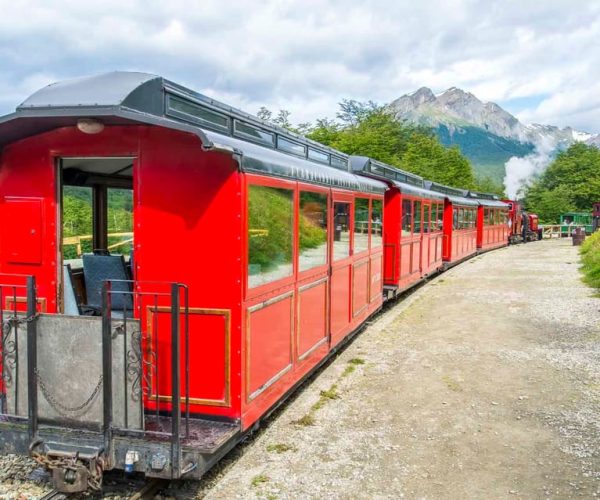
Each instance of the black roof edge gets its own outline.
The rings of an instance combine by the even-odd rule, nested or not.
[[[360,175],[365,175],[389,182],[394,181],[422,188],[424,184],[423,178],[415,174],[405,171],[401,169],[365,156],[351,155],[349,158],[350,167],[353,172]]]

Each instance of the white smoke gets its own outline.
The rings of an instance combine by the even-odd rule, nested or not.
[[[524,157],[520,157],[512,156],[505,164],[506,174],[504,180],[504,184],[507,196],[511,199],[516,199],[529,184],[533,179],[534,176],[543,172],[553,159],[553,154],[557,146],[555,138],[541,136],[535,145],[534,152]]]

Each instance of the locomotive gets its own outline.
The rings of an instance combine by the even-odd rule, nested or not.
[[[542,234],[537,214],[526,212],[518,200],[503,200],[509,207],[509,223],[510,231],[509,242],[510,244],[531,242],[542,239]]]
[[[0,119],[0,317],[1,323],[0,452],[28,454],[51,470],[55,488],[66,493],[101,487],[104,470],[139,471],[148,477],[198,479],[358,331],[382,305],[418,283],[477,254],[505,246],[519,235],[526,241],[538,220],[524,216],[517,202],[504,202],[494,195],[447,187],[366,157],[350,156],[268,123],[163,78],[143,73],[116,72],[49,85],[29,97],[14,113]],[[93,250],[75,258],[65,252],[65,192],[85,192],[93,206],[87,214]],[[130,193],[133,206],[133,242],[130,251],[116,251],[108,230],[113,189]]]

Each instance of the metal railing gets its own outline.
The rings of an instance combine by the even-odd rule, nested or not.
[[[9,419],[23,420],[27,419],[30,440],[36,436],[38,427],[37,382],[36,372],[37,368],[37,305],[35,276],[0,274],[0,322],[1,326],[0,343],[0,414]],[[27,416],[20,410],[21,375],[22,371],[19,366],[21,337],[21,330],[24,326],[26,331],[27,363],[26,371],[27,397]]]
[[[181,469],[181,439],[190,437],[190,398],[189,302],[187,286],[179,283],[139,282],[114,280],[103,283],[102,329],[103,425],[105,450],[110,450],[113,432],[138,433],[160,439],[169,439],[171,444],[171,469],[173,477],[178,477]],[[113,339],[117,328],[124,338],[123,363],[123,385],[121,389],[113,387]],[[127,404],[130,390],[132,398],[139,398],[142,421],[141,430],[133,430],[129,428]],[[113,423],[113,390],[124,390],[124,426],[121,428]],[[170,349],[170,395],[161,395],[161,382],[166,376],[161,372]],[[181,365],[182,339],[183,343],[184,365],[183,370],[184,390],[183,402],[184,428],[182,434],[182,397],[181,393],[182,369]],[[166,325],[159,318],[160,314],[169,316],[167,331],[163,331]],[[120,307],[114,308],[116,302]]]

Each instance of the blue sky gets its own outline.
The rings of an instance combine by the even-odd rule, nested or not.
[[[309,121],[325,116],[333,117],[342,98],[387,102],[425,85],[437,92],[455,86],[471,92],[483,100],[495,101],[524,121],[574,127],[600,133],[600,3],[580,0],[514,1],[457,0],[435,1],[354,0],[202,1],[173,0],[168,2],[108,0],[101,2],[0,0],[0,114],[7,113],[34,91],[50,82],[118,69],[156,73],[253,113],[263,105],[275,111],[281,108],[290,110],[294,122]]]

